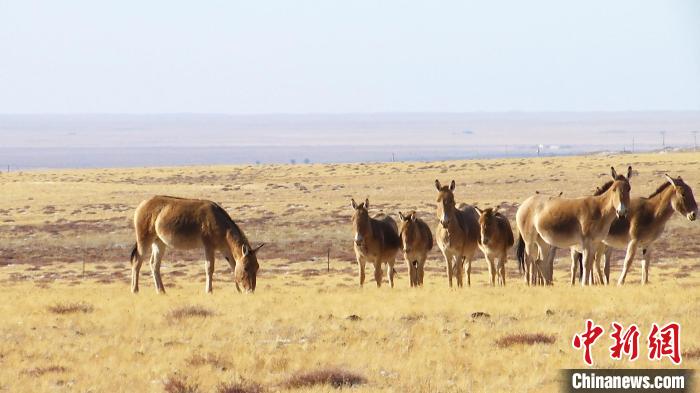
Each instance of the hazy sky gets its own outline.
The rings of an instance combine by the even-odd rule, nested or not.
[[[127,113],[214,112],[218,113],[468,111],[700,110],[700,2],[695,0],[565,1],[262,1],[60,1],[0,0],[0,113]]]

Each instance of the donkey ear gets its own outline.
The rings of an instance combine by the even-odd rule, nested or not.
[[[401,213],[403,212],[399,211],[398,214],[401,220],[404,221],[406,220],[406,217]]]
[[[454,180],[452,180],[450,186],[450,191],[454,191],[456,187],[456,184]]]
[[[611,166],[611,175],[613,179],[613,180],[617,180],[617,173],[614,167]]]
[[[483,212],[479,207],[475,206],[474,207],[475,211],[476,210],[480,217],[481,215],[482,217]]]
[[[250,251],[249,247],[245,244],[243,244],[242,247],[242,253],[244,257],[248,255],[249,255]]]
[[[672,186],[676,187],[676,184],[674,179],[667,174],[664,174],[664,175],[666,179]]]
[[[260,249],[266,244],[264,243],[259,244],[256,248],[255,247],[252,251],[255,253],[256,252]]]
[[[351,206],[353,209],[357,209],[357,204],[354,199],[351,199]]]
[[[632,177],[633,173],[632,167],[630,166],[628,166],[627,177],[628,180]]]
[[[435,186],[438,191],[442,190],[441,189],[441,185],[439,180],[437,178],[435,181]]]
[[[412,211],[409,217],[411,221],[415,221],[416,219],[416,212],[414,211]]]
[[[365,209],[369,209],[369,201],[367,197],[364,204],[365,205]]]

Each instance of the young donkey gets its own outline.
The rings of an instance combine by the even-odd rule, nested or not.
[[[354,235],[354,249],[359,267],[359,274],[360,286],[363,286],[365,278],[365,265],[368,260],[373,263],[376,283],[379,288],[382,282],[382,263],[388,263],[388,273],[390,285],[394,288],[394,265],[396,255],[401,245],[395,221],[390,217],[380,213],[370,219],[368,211],[369,203],[368,198],[362,203],[358,204],[351,198],[351,205],[354,211],[352,218],[352,223]]]
[[[691,188],[680,177],[672,178],[666,174],[665,177],[666,181],[653,193],[648,198],[638,197],[631,199],[630,211],[628,217],[614,220],[607,235],[599,249],[595,265],[600,273],[600,257],[604,255],[604,276],[600,277],[600,281],[607,284],[609,281],[611,249],[627,250],[623,266],[623,270],[618,281],[618,285],[624,284],[625,279],[638,248],[642,248],[643,259],[642,264],[642,284],[648,283],[648,272],[652,251],[652,245],[660,236],[663,232],[667,222],[675,211],[683,215],[690,221],[694,221],[697,216],[698,207]],[[606,184],[598,190],[596,194],[605,192],[610,185]]]
[[[495,276],[498,275],[498,284],[505,286],[506,281],[505,266],[508,250],[514,245],[514,238],[511,226],[509,220],[503,215],[496,210],[489,208],[482,210],[475,206],[475,208],[479,215],[480,235],[479,247],[484,254],[488,263],[488,267],[492,286],[495,285]],[[498,259],[498,266],[494,265],[494,259]]]
[[[416,212],[414,211],[404,216],[400,211],[401,226],[399,231],[403,250],[404,258],[409,271],[410,281],[411,287],[423,286],[424,271],[424,267],[428,252],[433,248],[433,238],[432,233],[428,225],[422,220],[416,217]]]
[[[442,186],[439,181],[435,179],[435,186],[438,192],[437,217],[439,221],[436,231],[436,237],[437,243],[445,258],[449,286],[452,287],[452,281],[453,273],[456,277],[458,286],[463,287],[463,265],[466,259],[467,265],[467,284],[470,285],[471,262],[477,249],[480,236],[480,230],[477,211],[471,205],[463,204],[456,206],[453,193],[456,186],[454,179],[449,186]]]
[[[259,266],[256,253],[264,244],[252,249],[245,235],[221,206],[208,200],[188,199],[165,196],[156,196],[142,202],[135,211],[134,222],[136,242],[131,254],[132,278],[131,291],[136,294],[139,290],[138,279],[144,256],[150,254],[150,264],[157,292],[161,294],[165,292],[160,273],[161,260],[167,247],[178,249],[187,249],[204,248],[206,260],[205,264],[206,278],[206,292],[212,292],[212,283],[216,250],[221,252],[226,258],[234,274],[234,280],[239,293],[241,284],[246,292],[253,292],[256,287],[256,276]]]

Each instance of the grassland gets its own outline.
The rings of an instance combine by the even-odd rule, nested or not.
[[[634,166],[633,195],[649,195],[663,181],[662,174],[681,175],[696,191],[700,189],[700,153],[657,154],[383,164],[276,165],[40,171],[0,174],[3,193],[0,221],[0,391],[165,391],[179,378],[203,392],[215,391],[223,383],[243,383],[248,389],[329,391],[333,385],[293,386],[306,373],[350,372],[366,380],[352,391],[551,391],[557,389],[559,368],[582,367],[581,353],[571,349],[571,339],[588,317],[607,327],[613,321],[638,324],[645,335],[651,322],[679,321],[683,327],[684,368],[700,367],[700,318],[697,305],[700,298],[700,225],[674,215],[656,249],[649,287],[639,286],[639,263],[635,264],[626,287],[571,288],[567,285],[568,257],[564,252],[556,264],[556,284],[550,288],[525,288],[514,262],[509,262],[507,288],[488,287],[483,259],[476,260],[471,288],[448,290],[441,257],[436,250],[429,258],[425,288],[411,290],[402,264],[396,288],[358,288],[350,236],[350,197],[370,199],[371,210],[395,214],[399,210],[415,210],[434,227],[434,178],[457,181],[456,199],[486,207],[500,204],[512,219],[519,202],[536,191],[574,196],[590,193],[608,178],[609,166]],[[253,241],[269,243],[260,253],[261,270],[255,296],[237,295],[226,264],[217,264],[213,295],[205,295],[202,253],[170,251],[164,257],[163,277],[168,295],[156,296],[146,267],[140,295],[129,294],[128,252],[133,242],[130,218],[137,203],[155,193],[212,199],[223,205]],[[671,367],[670,361],[612,361],[607,354],[608,337],[594,348],[594,359],[598,367]],[[526,334],[541,337],[543,342],[529,343]]]

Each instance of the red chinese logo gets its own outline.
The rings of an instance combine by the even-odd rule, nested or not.
[[[640,334],[637,326],[633,323],[627,330],[623,330],[623,326],[616,322],[612,322],[612,326],[614,331],[611,336],[615,342],[610,348],[611,359],[621,360],[623,354],[628,356],[630,361],[633,361],[637,359],[639,354],[639,338]]]
[[[681,363],[680,346],[680,324],[672,322],[660,328],[656,323],[651,324],[653,325],[648,337],[649,357],[650,360],[659,360],[667,356],[673,363],[677,365]]]
[[[655,323],[651,324],[651,329],[647,338],[648,344],[648,359],[653,360],[660,360],[667,356],[675,365],[681,364],[680,341],[680,324],[672,322],[660,327]],[[623,356],[634,362],[639,356],[639,343],[640,331],[636,324],[632,324],[626,329],[619,323],[613,321],[610,336],[614,343],[609,347],[610,357],[614,360],[621,360]],[[596,341],[604,332],[603,327],[595,324],[592,320],[587,319],[585,331],[574,335],[572,345],[577,350],[584,349],[584,361],[589,367],[593,364],[591,350]]]
[[[589,366],[592,365],[591,347],[599,337],[599,336],[603,334],[604,330],[601,326],[595,325],[592,320],[588,319],[586,322],[586,329],[584,333],[574,335],[572,346],[576,349],[584,348],[584,360]]]

